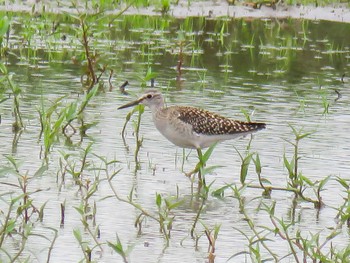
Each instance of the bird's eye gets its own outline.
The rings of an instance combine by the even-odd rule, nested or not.
[[[151,99],[152,97],[151,93],[150,95],[149,93],[147,96],[148,99]]]

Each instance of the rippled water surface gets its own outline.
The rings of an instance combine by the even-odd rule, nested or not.
[[[291,126],[313,134],[300,141],[299,171],[311,181],[316,182],[330,176],[321,194],[325,206],[320,210],[315,209],[312,203],[300,201],[294,204],[292,192],[273,190],[270,198],[262,198],[262,190],[249,187],[242,192],[246,210],[256,226],[274,228],[268,214],[262,207],[276,202],[275,215],[287,222],[294,222],[290,232],[300,231],[305,236],[319,232],[322,241],[336,224],[336,216],[345,196],[344,188],[334,179],[338,178],[350,179],[348,159],[350,155],[348,126],[350,122],[349,105],[350,37],[348,24],[322,21],[226,19],[194,18],[180,19],[142,16],[108,17],[91,24],[90,47],[101,67],[108,68],[101,78],[103,85],[83,113],[85,124],[94,124],[83,137],[69,128],[70,139],[59,133],[48,155],[47,164],[43,157],[44,145],[38,111],[52,106],[58,98],[64,96],[57,110],[83,97],[84,89],[80,80],[86,69],[79,25],[69,16],[61,16],[57,19],[13,15],[6,53],[2,58],[15,83],[21,88],[20,109],[25,128],[21,133],[13,132],[13,95],[6,84],[0,86],[0,108],[1,119],[0,130],[1,198],[0,207],[2,224],[9,209],[10,200],[21,194],[16,176],[7,170],[9,163],[5,156],[12,156],[18,162],[20,174],[31,176],[43,165],[49,166],[46,172],[29,180],[28,189],[33,206],[39,208],[45,204],[43,220],[39,221],[35,212],[31,218],[32,232],[19,258],[33,262],[46,262],[50,253],[50,262],[61,262],[63,256],[73,263],[84,259],[83,251],[72,231],[81,231],[83,247],[92,249],[92,260],[98,262],[116,262],[122,258],[108,246],[107,242],[115,242],[118,234],[130,262],[204,262],[208,260],[208,241],[204,233],[205,227],[212,229],[216,225],[221,225],[215,248],[215,262],[226,262],[233,254],[249,251],[247,238],[253,236],[232,190],[228,187],[222,198],[212,197],[211,192],[228,184],[240,186],[241,159],[238,152],[244,156],[250,142],[250,152],[258,152],[262,166],[262,176],[277,187],[287,187],[288,173],[282,157],[292,158],[294,137]],[[199,239],[197,243],[189,234],[201,202],[195,195],[196,187],[183,173],[194,168],[197,162],[196,152],[177,148],[160,135],[153,125],[149,108],[142,114],[139,134],[143,141],[135,163],[135,126],[137,114],[133,116],[126,128],[126,139],[124,145],[121,134],[129,110],[116,110],[118,106],[134,99],[145,91],[151,84],[145,76],[150,69],[155,75],[155,87],[163,92],[168,105],[189,105],[207,109],[235,119],[245,120],[244,112],[248,113],[252,120],[266,122],[268,128],[253,136],[225,142],[216,146],[208,164],[220,166],[206,177],[210,192],[195,232]],[[132,194],[133,201],[152,214],[157,215],[156,195],[173,200],[181,200],[182,204],[170,212],[169,218],[173,218],[169,247],[156,221],[143,214],[140,232],[134,225],[140,214],[140,209],[116,199],[103,171],[101,161],[97,156],[118,161],[109,168],[109,173],[121,169],[111,182],[119,196],[126,199]],[[82,223],[79,210],[84,204],[85,186],[95,184],[99,187],[87,201],[90,208],[96,210],[95,223],[91,218],[87,219],[93,232],[99,230],[98,246]],[[79,170],[84,150],[92,143],[91,150],[87,157],[88,166],[80,178],[84,186],[79,186],[68,171],[62,179],[62,167],[66,164],[63,155],[70,153],[71,166],[65,168]],[[290,252],[287,242],[278,236],[269,233],[267,244],[283,262],[295,262],[292,256],[283,257]],[[3,243],[0,261],[9,262],[8,254],[15,255],[21,247],[21,238],[14,235]],[[341,250],[349,244],[349,233],[345,226],[332,244]],[[246,182],[256,186],[258,181],[253,162],[251,161]],[[249,255],[243,253],[229,262],[251,262]],[[128,95],[122,95],[118,88],[124,81],[128,81]],[[61,205],[65,206],[65,222],[61,227]],[[310,186],[304,195],[316,198]],[[270,254],[261,247],[262,257],[270,258]],[[14,218],[18,210],[12,208],[11,214]],[[17,222],[15,229],[20,232],[21,226]],[[111,70],[111,88],[108,81]],[[53,23],[58,23],[53,33]],[[179,72],[179,60],[182,64]],[[53,241],[56,230],[57,238]]]

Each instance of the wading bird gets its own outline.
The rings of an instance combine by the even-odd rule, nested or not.
[[[265,128],[267,124],[258,122],[246,122],[230,119],[208,111],[199,108],[183,106],[175,106],[165,107],[164,103],[164,99],[161,93],[156,90],[150,90],[136,100],[119,107],[118,109],[122,109],[141,104],[148,106],[151,110],[154,124],[160,133],[171,142],[177,146],[184,148],[196,149],[199,158],[202,156],[201,149],[209,147],[219,142],[232,139],[250,134]],[[199,171],[198,164],[196,168],[189,175]]]

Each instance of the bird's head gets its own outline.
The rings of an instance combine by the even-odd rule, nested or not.
[[[151,110],[155,109],[162,108],[164,104],[163,96],[162,95],[159,91],[155,90],[149,90],[139,98],[136,100],[128,103],[119,107],[118,109],[122,109],[130,107],[137,105],[142,104],[151,108]]]

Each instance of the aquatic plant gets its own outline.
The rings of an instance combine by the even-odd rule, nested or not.
[[[62,237],[79,250],[73,252],[84,261],[119,259],[126,262],[140,255],[139,245],[148,246],[148,238],[161,243],[159,255],[156,246],[153,253],[161,260],[163,255],[172,253],[180,246],[181,253],[192,253],[195,260],[222,261],[228,260],[227,251],[233,250],[231,261],[278,261],[347,262],[350,246],[338,243],[347,239],[346,229],[350,225],[349,181],[344,174],[318,174],[315,180],[308,173],[309,150],[306,146],[311,134],[305,124],[311,114],[314,122],[323,112],[322,125],[342,116],[346,99],[347,77],[338,78],[347,70],[348,56],[347,35],[338,32],[345,32],[347,24],[331,23],[338,30],[333,30],[323,21],[277,19],[256,20],[207,17],[175,19],[170,16],[154,17],[131,15],[121,17],[108,13],[131,5],[161,7],[161,1],[92,1],[61,2],[55,12],[68,5],[76,14],[49,13],[49,6],[54,2],[35,3],[30,13],[2,12],[0,24],[2,71],[0,81],[0,124],[2,147],[0,158],[1,211],[0,216],[0,261],[54,261],[61,251],[56,244]],[[269,117],[273,106],[272,131],[262,136],[274,136],[274,143],[279,144],[277,131],[273,125],[282,118],[283,139],[287,141],[284,151],[268,152],[255,149],[250,141],[241,152],[242,141],[236,141],[239,165],[224,163],[238,169],[225,175],[217,165],[224,162],[219,158],[214,158],[214,166],[206,166],[217,147],[199,154],[196,167],[200,177],[201,189],[192,189],[197,180],[193,175],[191,185],[183,175],[142,150],[142,107],[136,107],[127,116],[122,134],[128,147],[128,127],[136,144],[131,162],[128,154],[118,161],[116,156],[124,153],[121,140],[117,135],[123,124],[121,118],[117,124],[108,112],[116,108],[114,84],[130,81],[131,89],[119,89],[126,96],[135,85],[145,89],[155,76],[159,86],[171,90],[170,94],[207,99],[205,103],[212,104],[230,94],[253,101]],[[100,232],[104,212],[121,206],[126,205],[131,224],[117,213],[108,229],[114,233]],[[50,195],[36,196],[43,188],[41,178],[53,182],[48,190]],[[339,202],[327,203],[330,188],[339,190]],[[174,158],[182,158],[182,165],[192,163],[193,152],[185,153]],[[315,213],[316,226],[312,226],[313,221],[300,215],[300,210]],[[116,136],[112,150],[105,146],[106,136]],[[330,210],[334,212],[336,220],[321,221]],[[283,123],[292,120],[291,134],[284,130]],[[38,243],[42,249],[40,259],[31,245]],[[299,104],[303,119],[294,112],[294,103]],[[266,157],[277,159],[275,164],[266,164]],[[170,176],[177,176],[174,186],[169,186]],[[140,190],[147,184],[152,184],[145,195]],[[130,177],[131,185],[123,184],[123,176]],[[163,0],[165,9],[176,3]],[[41,160],[34,150],[42,146]],[[130,239],[121,236],[126,226]],[[321,84],[326,88],[314,89],[313,83]],[[16,123],[11,141],[11,122]],[[251,116],[247,110],[241,110],[248,120]],[[105,209],[99,202],[111,201]],[[232,211],[232,215],[222,214],[225,209]],[[317,140],[318,133],[313,134],[312,141]],[[279,166],[278,172],[272,169],[273,165]],[[46,221],[53,215],[56,221]],[[136,169],[129,166],[134,160]],[[176,82],[176,76],[180,76],[181,82]],[[215,171],[216,177],[207,177]],[[239,100],[231,101],[235,107]],[[237,244],[237,237],[244,241]]]
[[[121,256],[124,262],[124,263],[128,263],[129,262],[127,258],[128,258],[128,256],[132,250],[133,248],[133,246],[128,246],[127,249],[124,249],[123,245],[118,235],[116,235],[116,240],[117,241],[113,242],[108,241],[107,243],[109,247],[110,247],[117,253]]]
[[[2,57],[4,56],[7,49],[3,44],[4,44],[4,39],[7,40],[6,42],[8,43],[8,38],[10,23],[9,18],[6,16],[4,16],[0,18],[0,57]]]
[[[34,174],[29,174],[29,172],[21,169],[21,164],[12,156],[8,155],[6,158],[8,162],[6,166],[3,166],[0,172],[0,177],[7,175],[12,175],[17,178],[11,182],[0,182],[1,185],[5,185],[9,190],[1,194],[1,200],[6,204],[7,212],[5,209],[0,216],[1,220],[0,233],[0,250],[7,256],[10,261],[15,262],[17,258],[21,257],[22,253],[26,246],[28,238],[35,235],[33,231],[35,227],[35,222],[39,220],[43,221],[46,202],[39,207],[33,196],[34,194],[44,190],[39,188],[31,191],[31,182],[42,176],[47,170],[47,166],[45,165],[41,166]],[[19,248],[17,252],[12,255],[5,250],[9,241],[9,237],[19,244]],[[46,238],[42,235],[38,235],[36,236]]]
[[[13,74],[9,73],[7,69],[7,68],[4,64],[0,63],[0,71],[4,76],[4,77],[0,79],[0,83],[3,83],[9,87],[11,91],[11,93],[13,97],[13,114],[15,118],[15,120],[12,125],[13,129],[14,132],[18,132],[20,129],[24,128],[24,125],[22,119],[22,115],[20,109],[20,98],[22,91],[22,89],[15,83],[13,79]]]

